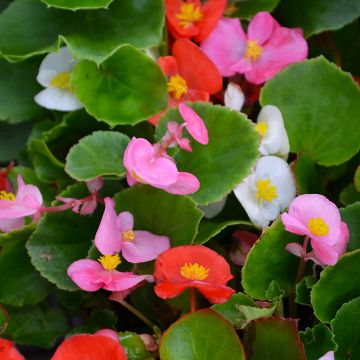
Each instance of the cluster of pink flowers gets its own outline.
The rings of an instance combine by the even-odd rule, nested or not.
[[[129,186],[139,183],[149,184],[154,187],[162,189],[169,193],[182,195],[196,192],[199,188],[200,184],[197,178],[193,174],[186,172],[182,172],[178,170],[174,159],[167,154],[167,148],[177,145],[182,149],[191,152],[192,150],[189,139],[183,137],[182,132],[185,127],[188,132],[195,140],[204,145],[208,144],[208,133],[205,124],[195,111],[183,103],[179,105],[179,110],[185,122],[180,125],[175,122],[171,122],[167,123],[168,129],[160,143],[152,144],[147,140],[142,138],[133,138],[129,143],[125,151],[123,162],[127,172],[127,179]]]

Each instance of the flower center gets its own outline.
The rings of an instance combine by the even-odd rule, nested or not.
[[[112,255],[108,254],[102,256],[97,260],[100,262],[104,269],[110,271],[115,269],[121,262],[119,254]]]
[[[180,8],[180,12],[174,15],[179,19],[179,25],[183,27],[185,29],[189,27],[194,22],[201,20],[203,16],[200,7],[195,5],[194,3],[183,3]]]
[[[268,127],[266,123],[265,122],[262,122],[258,123],[255,127],[256,131],[262,136],[260,137],[264,137],[267,131],[267,127]]]
[[[51,81],[50,86],[53,87],[58,88],[62,90],[67,90],[71,92],[75,91],[74,90],[73,88],[70,84],[70,72],[64,72],[57,74]]]
[[[278,197],[277,193],[277,189],[275,185],[271,185],[270,179],[265,180],[260,178],[257,183],[257,190],[256,199],[260,201],[261,204],[265,199],[265,201],[272,202],[273,199]]]
[[[263,51],[261,46],[259,45],[257,40],[248,40],[245,55],[245,59],[248,60],[252,59],[254,63],[255,62],[256,62],[259,56],[261,56]]]
[[[124,241],[133,241],[135,239],[135,235],[133,231],[131,230],[127,230],[122,232],[122,237]]]
[[[13,201],[15,200],[15,195],[12,193],[11,192],[7,193],[7,192],[3,190],[1,191],[0,192],[0,200],[4,200]]]
[[[188,280],[203,280],[207,278],[208,277],[209,269],[197,263],[191,264],[193,263],[186,263],[180,268],[180,273],[182,277]]]
[[[175,99],[179,100],[183,95],[187,93],[188,89],[187,83],[185,79],[181,76],[179,75],[175,75],[170,77],[169,81],[167,83],[167,91],[175,97]]]
[[[321,218],[310,218],[310,219],[308,222],[308,227],[311,233],[318,236],[324,236],[328,234],[329,230],[329,228],[326,222]]]

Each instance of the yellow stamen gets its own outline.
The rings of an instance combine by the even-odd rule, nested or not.
[[[108,270],[109,271],[114,270],[121,262],[119,254],[112,255],[108,254],[102,256],[97,260],[100,262],[104,269]]]
[[[180,273],[182,277],[188,280],[203,280],[207,278],[208,277],[209,269],[197,263],[191,264],[193,263],[186,263],[180,268]]]
[[[179,19],[179,25],[183,27],[185,29],[187,28],[195,22],[201,20],[203,16],[200,7],[195,5],[194,3],[183,3],[180,8],[180,12],[174,15]]]
[[[7,192],[3,190],[1,191],[0,192],[0,200],[4,200],[13,201],[15,200],[15,195],[12,193],[11,192],[7,193]]]
[[[261,204],[265,199],[265,201],[272,202],[273,199],[278,197],[277,193],[277,189],[275,185],[271,185],[270,179],[265,180],[263,179],[259,179],[257,183],[257,190],[256,199],[260,201]]]
[[[247,60],[252,59],[255,63],[258,58],[258,57],[262,55],[262,47],[259,45],[257,40],[248,40],[245,55],[245,59]]]
[[[329,228],[325,221],[321,218],[310,218],[310,219],[308,222],[308,227],[311,233],[318,236],[324,236],[328,234],[329,230]]]
[[[262,136],[260,137],[264,137],[267,131],[267,127],[268,127],[266,123],[264,122],[258,122],[260,123],[256,124],[255,128],[257,132]]]
[[[63,72],[58,74],[51,80],[50,86],[53,87],[58,88],[62,90],[67,90],[73,93],[74,89],[70,84],[70,72]]]
[[[185,94],[187,93],[188,89],[187,83],[186,81],[182,76],[178,75],[175,75],[170,77],[169,81],[167,83],[167,92],[171,94],[178,100]]]
[[[135,239],[135,235],[133,231],[131,230],[127,230],[122,232],[122,237],[124,241],[133,241]]]

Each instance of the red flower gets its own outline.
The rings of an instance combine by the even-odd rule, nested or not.
[[[235,291],[225,284],[234,277],[231,275],[229,265],[224,258],[212,250],[200,245],[186,245],[170,249],[164,252],[156,259],[154,277],[156,282],[155,291],[158,296],[164,299],[176,297],[188,288],[196,288],[212,303],[223,303],[227,301]]]
[[[186,39],[176,40],[172,49],[172,56],[159,57],[158,64],[162,69],[168,80],[167,85],[169,95],[168,100],[168,106],[173,107],[185,101],[209,101],[210,95],[222,90],[222,78],[218,70],[212,62],[202,51],[197,45]],[[162,113],[159,113],[148,120],[153,124],[157,124]]]
[[[125,351],[119,342],[108,336],[87,334],[81,334],[72,336],[64,340],[57,349],[51,360],[78,360],[82,359],[93,360],[128,360]]]
[[[184,1],[180,0],[165,0],[166,8],[166,15],[168,23],[168,27],[173,36],[177,39],[181,38],[185,38],[189,39],[193,38],[197,42],[201,42],[208,36],[224,13],[226,5],[226,0],[209,0],[202,4],[200,0],[188,0]]]
[[[1,338],[0,339],[0,359],[7,360],[25,360],[25,359],[18,351],[14,346],[14,345],[11,341]]]

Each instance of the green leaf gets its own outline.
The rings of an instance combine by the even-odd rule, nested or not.
[[[360,250],[356,250],[342,256],[334,266],[328,266],[322,271],[320,279],[314,286],[311,295],[311,300],[316,317],[322,321],[328,323],[334,318],[337,311],[343,303],[347,302],[360,295],[360,273],[358,270],[358,265],[360,262]]]
[[[305,348],[306,356],[308,360],[317,360],[329,351],[334,351],[338,347],[334,341],[334,336],[329,328],[324,324],[321,323],[316,325],[312,328],[306,328],[306,330],[299,333],[301,339]]]
[[[204,220],[200,222],[198,234],[194,241],[195,244],[203,244],[210,240],[210,239],[214,237],[226,228],[230,226],[240,225],[249,228],[249,227],[253,228],[253,224],[251,222],[242,220],[231,220],[223,222],[219,222],[209,221]]]
[[[358,138],[358,118],[360,118],[360,109],[357,105],[360,101],[360,89],[353,80],[350,74],[342,72],[336,65],[329,62],[323,57],[317,58],[294,64],[288,67],[266,83],[262,90],[260,99],[261,105],[271,104],[280,108],[289,138],[291,151],[303,153],[319,164],[327,166],[340,164],[348,160],[359,151],[360,145]]]
[[[274,306],[270,308],[260,308],[252,306],[240,305],[237,306],[241,316],[240,322],[239,320],[236,324],[237,328],[243,329],[249,324],[253,321],[262,318],[268,318],[272,316],[276,308],[276,306]]]
[[[265,292],[265,298],[273,302],[280,302],[283,297],[284,297],[285,293],[277,282],[278,281],[272,280],[269,285],[266,291]]]
[[[239,311],[238,306],[239,305],[251,306],[256,307],[255,302],[251,298],[246,295],[242,293],[235,293],[226,303],[213,305],[212,309],[222,316],[224,318],[234,325],[240,321],[240,315]]]
[[[242,284],[244,289],[247,294],[254,298],[261,299],[266,299],[269,294],[267,296],[266,292],[271,282],[275,280],[280,287],[287,294],[294,288],[296,275],[299,264],[299,259],[285,250],[286,243],[295,242],[302,242],[303,238],[288,232],[286,232],[280,218],[279,218],[265,231],[258,241],[252,248],[247,256],[246,261],[242,270]]]
[[[44,299],[52,290],[52,286],[43,278],[40,275],[32,265],[29,256],[26,251],[25,244],[34,230],[34,226],[29,225],[19,230],[0,235],[1,250],[0,255],[0,303],[8,305],[16,306],[33,305]]]
[[[249,20],[257,13],[261,11],[265,11],[270,12],[276,7],[280,0],[235,0],[234,4],[236,7],[235,12],[228,14],[234,17],[240,17],[241,19],[245,19]]]
[[[100,63],[124,44],[130,44],[139,48],[145,48],[159,44],[162,40],[162,33],[164,18],[164,5],[162,0],[116,0],[110,5],[108,10],[104,9],[73,12],[49,8],[38,0],[14,0],[0,15],[0,52],[8,61],[19,61],[34,55],[56,50],[63,39],[76,59],[88,59]]]
[[[70,209],[65,212],[51,213],[44,215],[27,244],[27,248],[33,264],[40,273],[44,277],[61,289],[72,291],[80,289],[67,277],[67,269],[70,264],[76,260],[86,257],[100,221],[100,215],[101,211],[97,210],[92,216],[83,216],[73,213]],[[89,194],[84,184],[75,184],[59,195],[65,197],[83,198]]]
[[[0,119],[12,123],[17,123],[30,120],[39,115],[43,110],[34,102],[34,96],[43,88],[36,82],[36,77],[40,64],[40,60],[37,58],[17,64],[10,64],[4,60],[0,60],[0,97],[2,100],[0,104]]]
[[[160,358],[163,360],[197,360],[201,359],[214,360],[222,359],[226,353],[226,360],[238,360],[245,359],[244,351],[237,335],[229,323],[218,315],[212,309],[206,309],[191,313],[181,318],[170,327],[163,335],[160,350]]]
[[[281,359],[302,360],[306,360],[304,350],[297,332],[297,320],[288,320],[280,318],[273,318],[271,319],[264,319],[258,320],[253,323],[253,328],[249,330],[255,340],[249,345],[249,353],[252,353],[251,360],[268,360]]]
[[[359,321],[360,317],[360,297],[358,297],[342,305],[340,309],[338,310],[334,319],[332,320],[331,325],[335,337],[335,341],[338,345],[338,348],[335,354],[335,358],[341,360],[346,360],[351,359],[356,360],[360,360],[360,325]]]
[[[12,340],[17,344],[30,345],[47,348],[51,348],[59,337],[63,336],[68,330],[68,326],[67,319],[63,312],[59,309],[55,309],[39,305],[38,305],[19,308],[8,308],[9,316],[10,320],[9,325],[4,335]]]
[[[360,166],[358,166],[355,173],[354,180],[355,187],[358,192],[360,192]]]
[[[72,10],[89,9],[104,8],[108,8],[109,4],[114,0],[42,0],[43,2],[49,6],[59,8]]]
[[[127,332],[120,332],[120,341],[123,347],[125,348],[128,360],[150,360],[154,358],[150,354],[146,348],[144,343],[139,336],[139,335],[133,332],[125,331]]]
[[[342,204],[346,205],[350,205],[356,202],[359,202],[360,200],[360,192],[356,190],[355,185],[352,183],[351,183],[343,189],[340,194],[340,200]]]
[[[225,107],[203,102],[187,104],[194,109],[204,121],[208,131],[209,137],[209,143],[205,146],[191,140],[192,152],[179,152],[175,157],[179,169],[193,174],[200,180],[200,189],[190,196],[197,202],[202,205],[218,201],[235,188],[249,173],[256,161],[258,156],[259,137],[255,130],[254,125],[248,120],[244,114],[233,111]],[[177,108],[173,108],[166,112],[162,118],[156,134],[159,140],[165,132],[166,128],[166,123],[171,120],[183,123],[182,119]]]
[[[306,305],[311,305],[311,297],[310,299],[311,294],[311,290],[316,281],[312,276],[306,276],[297,284],[296,285],[296,297],[295,301],[299,304]]]
[[[328,30],[334,30],[342,28],[346,24],[351,22],[360,16],[360,3],[356,0],[338,0],[334,1],[322,0],[285,0],[287,1],[282,1],[277,9],[277,13],[281,24],[293,27],[301,27],[304,31],[306,37]]]
[[[99,176],[108,175],[124,176],[126,172],[122,162],[123,154],[127,145],[130,140],[127,136],[119,132],[107,131],[98,131],[81,139],[78,144],[74,145],[70,150],[67,157],[65,171],[73,178],[79,181],[91,180]]]
[[[309,157],[305,156],[300,156],[295,162],[293,169],[296,180],[297,190],[297,194],[321,194],[325,192],[325,188],[318,167]]]
[[[123,46],[98,66],[93,62],[88,60],[84,60],[77,65],[74,70],[72,76],[72,83],[75,87],[76,93],[88,112],[95,117],[108,123],[112,126],[119,124],[134,124],[143,120],[166,108],[167,102],[166,79],[158,65],[151,59],[147,55],[131,46]]]
[[[4,307],[0,304],[0,335],[4,332],[8,325],[9,320],[8,313]]]
[[[171,242],[172,246],[191,244],[196,235],[199,223],[202,216],[202,212],[196,208],[196,204],[188,197],[169,194],[161,190],[145,185],[137,185],[133,187],[125,190],[115,196],[116,208],[118,212],[123,211],[128,211],[133,214],[135,222],[135,229],[149,231],[155,234],[168,236]]]
[[[340,209],[341,219],[347,224],[350,236],[348,246],[348,251],[352,251],[360,248],[360,221],[359,223],[360,215],[360,203],[359,201],[353,204],[352,204]]]

